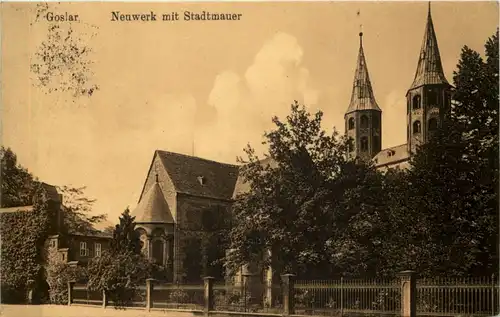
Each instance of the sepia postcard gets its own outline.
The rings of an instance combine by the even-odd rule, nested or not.
[[[464,316],[496,316],[500,313],[499,166],[499,50],[498,35],[499,9],[497,1],[387,1],[51,2],[1,2],[0,134],[1,182],[0,205],[0,315],[5,316],[209,316]]]

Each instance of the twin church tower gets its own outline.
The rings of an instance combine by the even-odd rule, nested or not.
[[[444,74],[431,14],[431,8],[429,4],[426,28],[414,79],[406,94],[407,104],[407,143],[399,146],[382,150],[382,112],[374,96],[365,58],[362,39],[364,33],[359,33],[360,39],[360,45],[350,104],[345,114],[345,126],[347,136],[353,138],[349,152],[349,157],[367,160],[374,160],[375,166],[387,168],[404,165],[419,144],[426,142],[443,120],[446,113],[450,112],[451,96],[451,87]]]

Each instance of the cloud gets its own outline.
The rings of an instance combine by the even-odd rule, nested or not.
[[[196,154],[218,160],[227,161],[234,161],[235,157],[242,154],[242,150],[249,141],[259,151],[264,150],[261,144],[263,132],[272,128],[271,118],[276,115],[282,118],[288,114],[292,101],[297,100],[313,108],[318,100],[318,91],[312,87],[308,69],[304,67],[302,63],[303,51],[295,37],[285,33],[276,33],[257,53],[253,62],[242,75],[229,71],[222,72],[216,77],[211,91],[208,98],[208,103],[216,112],[215,120],[197,131]]]

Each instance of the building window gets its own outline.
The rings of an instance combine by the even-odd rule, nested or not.
[[[429,131],[435,131],[437,129],[438,123],[436,118],[431,118],[430,120],[429,118],[428,127]]]
[[[86,242],[80,242],[80,256],[87,256],[88,252],[87,246]]]
[[[366,137],[362,137],[361,140],[361,151],[366,152],[368,149],[368,138]]]
[[[413,132],[414,134],[421,133],[421,125],[420,120],[419,122],[418,120],[413,123]]]
[[[354,129],[355,124],[354,122],[354,118],[350,117],[352,118],[349,118],[348,123],[348,129],[350,130]]]
[[[51,239],[50,246],[52,247],[56,247],[56,241],[54,238],[52,241]]]
[[[416,95],[413,97],[413,101],[412,104],[413,110],[416,110],[421,108],[421,99],[420,95]]]
[[[376,129],[380,128],[380,121],[378,116],[376,115],[375,114],[372,118],[372,127]]]
[[[361,128],[368,128],[368,117],[364,115],[362,115],[361,118]]]
[[[159,240],[154,240],[152,246],[152,257],[155,261],[155,262],[159,264],[163,264],[163,259],[164,245],[163,241]]]
[[[95,243],[95,257],[100,257],[101,255],[101,243]]]
[[[65,255],[66,254],[62,253],[62,261],[63,261],[67,260],[65,259]]]
[[[431,90],[427,92],[427,104],[430,105],[438,105],[437,94],[435,91]]]

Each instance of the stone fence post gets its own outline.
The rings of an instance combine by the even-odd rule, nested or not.
[[[154,287],[154,279],[150,278],[149,278],[147,279],[146,280],[146,310],[149,311],[150,311],[153,306],[153,299],[152,295]]]
[[[68,305],[71,305],[73,302],[73,291],[75,283],[75,281],[68,281],[67,285],[68,287]]]
[[[285,274],[280,277],[282,277],[283,287],[283,316],[287,316],[292,315],[296,312],[294,311],[295,301],[295,275],[293,274]]]
[[[210,310],[211,312],[214,308],[214,294],[213,290],[214,278],[209,276],[204,278],[204,300],[205,304],[204,309],[204,315],[208,317]]]
[[[417,295],[416,288],[417,276],[416,272],[412,271],[405,271],[398,273],[401,280],[401,317],[416,317]]]
[[[33,304],[33,299],[34,291],[35,281],[31,279],[27,281],[27,292],[28,304]]]
[[[105,290],[103,290],[102,293],[102,307],[105,308],[107,307],[108,303],[107,295]]]

